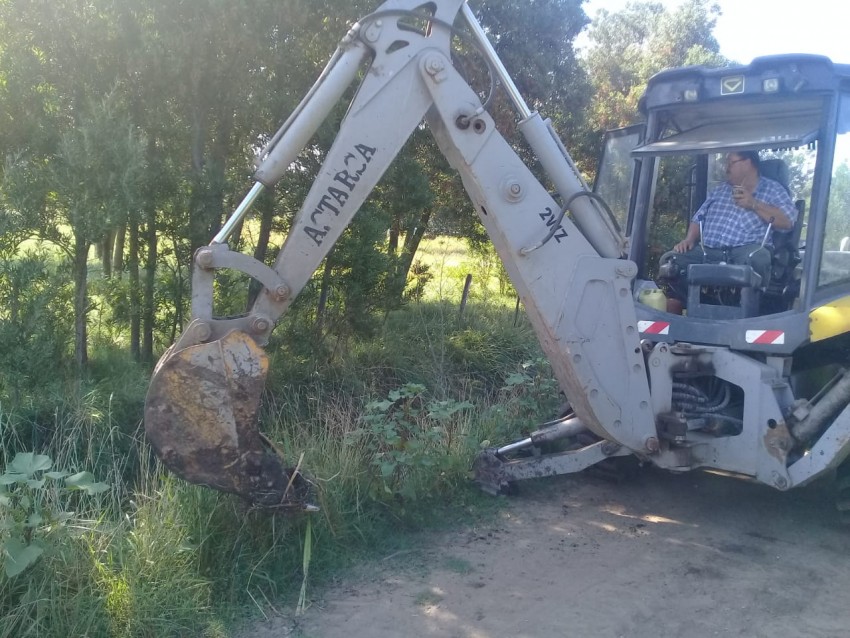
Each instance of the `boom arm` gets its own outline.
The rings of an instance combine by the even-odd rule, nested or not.
[[[601,437],[641,451],[656,434],[629,283],[638,271],[633,263],[620,259],[626,243],[586,192],[586,186],[548,123],[527,109],[464,0],[440,0],[430,3],[429,27],[424,34],[403,25],[417,3],[407,0],[391,0],[351,29],[318,82],[274,139],[255,176],[258,182],[233,217],[242,216],[261,189],[278,181],[356,74],[361,61],[372,55],[363,80],[318,175],[295,220],[273,269],[232,251],[223,243],[232,219],[212,244],[198,252],[193,283],[193,322],[159,364],[146,404],[146,429],[164,462],[185,479],[238,493],[268,505],[290,499],[291,476],[275,477],[274,461],[258,442],[254,418],[268,363],[261,349],[275,323],[313,274],[415,128],[425,119],[443,153],[460,175],[473,204],[508,271],[562,387],[581,422]],[[478,97],[451,65],[452,22],[461,11],[491,68],[508,90],[523,119],[518,125],[576,219],[574,225],[503,138]],[[262,281],[265,289],[245,317],[222,319],[212,317],[212,285],[215,268],[236,268]]]

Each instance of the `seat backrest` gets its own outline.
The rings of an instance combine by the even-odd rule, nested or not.
[[[783,232],[775,231],[772,238],[775,249],[785,248],[796,251],[799,247],[801,232],[804,225],[805,209],[805,200],[800,199],[793,202],[797,211],[797,218],[793,228],[791,230]]]
[[[760,174],[765,177],[776,181],[781,184],[790,195],[789,180],[789,172],[787,164],[781,159],[768,159],[760,161],[759,170]]]
[[[800,199],[795,201],[795,206],[797,210],[797,220],[792,230],[785,232],[774,232],[773,237],[774,250],[772,266],[772,275],[767,291],[764,313],[779,312],[789,309],[798,295],[800,288],[800,281],[795,274],[797,265],[801,260],[799,246],[802,229],[804,225],[805,209],[805,200]]]
[[[805,211],[805,200],[798,200],[794,202],[797,211],[797,219],[793,229],[784,232],[774,231],[772,239],[774,250],[774,260],[773,277],[782,280],[787,279],[785,270],[789,267],[793,268],[799,261],[798,249]],[[765,177],[776,181],[782,185],[790,195],[788,165],[781,159],[769,159],[760,161],[760,174]]]

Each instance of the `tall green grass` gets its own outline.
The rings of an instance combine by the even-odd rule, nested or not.
[[[56,469],[91,472],[110,489],[94,496],[77,495],[67,501],[58,493],[45,497],[45,507],[74,512],[66,526],[35,530],[48,548],[38,563],[12,579],[0,572],[0,638],[39,636],[226,636],[229,622],[244,612],[267,614],[282,606],[293,610],[302,592],[305,552],[308,548],[310,577],[306,591],[340,569],[372,553],[389,554],[410,542],[404,532],[442,523],[446,507],[462,513],[483,499],[469,483],[469,465],[483,441],[508,439],[550,417],[558,396],[527,322],[515,323],[512,298],[496,303],[475,302],[461,318],[456,304],[438,300],[413,304],[384,316],[375,339],[316,345],[309,329],[285,325],[271,350],[272,370],[261,410],[261,428],[294,465],[300,458],[313,483],[318,513],[285,518],[250,509],[237,498],[181,482],[162,468],[144,441],[140,420],[148,374],[110,346],[93,349],[92,378],[43,398],[34,406],[0,405],[0,470],[21,450],[50,455]],[[307,515],[311,523],[309,547],[305,547]],[[400,388],[410,392],[399,399]],[[0,508],[2,518],[12,514]]]

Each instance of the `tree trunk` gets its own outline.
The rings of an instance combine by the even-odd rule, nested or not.
[[[140,331],[141,315],[139,265],[139,223],[135,214],[130,217],[128,225],[129,237],[128,267],[130,287],[129,293],[130,317],[130,351],[133,359],[137,361],[141,359]]]
[[[172,323],[169,341],[172,344],[176,339],[178,330],[183,328],[183,294],[184,288],[183,265],[178,262],[175,267],[176,290],[172,302],[175,308],[175,315]],[[173,246],[174,254],[180,254],[179,247],[175,238],[173,240]]]
[[[188,233],[190,244],[190,254],[194,255],[197,249],[209,242],[208,225],[206,218],[208,190],[205,184],[205,178],[204,174],[206,162],[205,152],[207,136],[207,114],[205,108],[196,108],[193,119],[192,144],[191,148],[192,168],[190,179],[191,183],[188,207],[189,218]],[[190,268],[194,267],[190,263]]]
[[[208,217],[210,222],[209,233],[209,238],[215,236],[223,226],[225,194],[227,190],[226,168],[231,152],[231,141],[233,126],[233,117],[234,111],[226,108],[219,108],[218,116],[213,138],[210,141],[210,149],[208,161],[208,174],[210,178],[209,206]],[[241,224],[234,231],[230,245],[236,247],[241,233]]]
[[[422,213],[416,226],[405,235],[404,241],[396,268],[394,277],[398,285],[398,300],[401,301],[401,296],[403,293],[408,274],[413,262],[418,247],[427,229],[431,214],[431,209],[426,209]]]
[[[152,362],[154,357],[153,352],[153,344],[155,317],[155,304],[154,293],[156,278],[156,272],[158,256],[158,244],[155,209],[151,204],[146,212],[146,223],[145,234],[147,246],[147,251],[145,265],[145,274],[143,298],[143,338],[141,358],[144,362]]]
[[[154,334],[156,313],[154,292],[156,280],[156,272],[158,256],[158,243],[156,217],[156,206],[152,200],[148,200],[144,208],[144,244],[146,244],[144,283],[142,307],[142,339],[141,360],[147,364],[153,361]],[[161,160],[155,138],[151,135],[148,139],[147,157],[153,165],[160,166]]]
[[[260,196],[256,204],[261,216],[259,234],[256,246],[253,255],[255,259],[264,263],[266,259],[274,217],[274,198],[269,194],[265,194]],[[260,282],[252,279],[249,286],[249,291],[246,311],[250,310],[262,288]]]
[[[241,242],[244,225],[244,218],[234,228],[227,240],[228,245],[234,250],[240,250],[242,245]]]
[[[395,257],[398,252],[398,247],[400,235],[400,224],[397,217],[393,219],[389,232],[388,241],[388,255]]]
[[[75,287],[74,302],[75,348],[75,362],[79,373],[82,374],[88,364],[87,341],[87,314],[88,310],[87,289],[87,263],[90,244],[79,232],[75,232],[75,239],[73,259],[73,275]]]
[[[325,261],[319,298],[316,315],[315,327],[317,334],[321,334],[323,328],[327,304],[329,296],[332,276],[333,262],[332,258],[333,252],[332,248]]]
[[[98,252],[102,267],[102,274],[103,278],[108,279],[112,277],[112,254],[114,238],[114,230],[106,230],[103,236],[100,244],[100,248]]]
[[[123,273],[124,264],[123,257],[124,247],[127,227],[126,223],[120,226],[115,232],[113,253],[112,256],[112,274],[116,276],[120,279]]]

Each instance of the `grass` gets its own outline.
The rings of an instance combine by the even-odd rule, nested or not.
[[[417,252],[416,260],[428,268],[433,277],[426,291],[425,299],[431,301],[441,301],[450,300],[456,303],[461,297],[466,276],[472,274],[472,283],[470,289],[470,298],[476,300],[488,299],[499,305],[512,308],[516,298],[505,294],[508,290],[503,283],[504,277],[500,263],[494,252],[471,252],[466,241],[460,238],[449,237],[425,238]]]
[[[53,468],[71,471],[90,470],[109,484],[109,491],[87,498],[82,495],[62,499],[47,491],[36,510],[46,514],[66,511],[71,517],[63,526],[37,526],[32,534],[46,546],[44,556],[30,570],[13,579],[0,574],[0,636],[24,637],[54,635],[83,636],[161,636],[189,630],[212,618],[213,582],[198,571],[196,545],[191,537],[192,520],[201,510],[183,504],[185,493],[197,492],[201,489],[180,484],[164,474],[137,433],[129,437],[105,414],[100,414],[90,394],[86,400],[57,415],[56,433],[43,450],[53,459]],[[3,448],[3,458],[11,458],[15,441],[6,439]],[[129,473],[139,477],[135,485],[126,482]],[[3,517],[17,514],[6,509]],[[137,467],[128,472],[130,463]]]
[[[474,489],[469,480],[470,463],[483,441],[515,438],[525,427],[551,417],[549,399],[557,399],[544,367],[526,368],[522,363],[540,358],[536,339],[525,321],[514,321],[514,298],[497,295],[498,279],[456,240],[434,240],[423,245],[422,255],[435,275],[424,299],[386,315],[373,339],[351,340],[332,357],[311,358],[307,341],[294,332],[270,351],[273,367],[261,411],[262,429],[294,462],[303,454],[305,466],[316,483],[317,515],[283,518],[248,509],[238,498],[182,482],[163,469],[146,444],[140,428],[147,373],[107,342],[92,348],[92,377],[38,396],[31,406],[0,404],[0,464],[22,449],[49,455],[58,469],[90,472],[110,486],[108,492],[70,502],[49,501],[47,506],[74,513],[63,529],[33,529],[47,548],[39,562],[16,578],[0,575],[0,638],[39,636],[227,636],[230,623],[245,613],[260,615],[309,603],[313,588],[364,559],[385,559],[415,551],[418,532],[490,515],[497,503]],[[473,273],[473,292],[467,314],[460,318],[456,306],[466,273]],[[471,567],[457,562],[445,566],[462,574]],[[504,384],[506,376],[523,374],[523,383]],[[394,399],[401,388],[414,388],[406,398]],[[369,412],[370,403],[390,406]],[[0,508],[0,518],[15,514]]]

